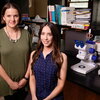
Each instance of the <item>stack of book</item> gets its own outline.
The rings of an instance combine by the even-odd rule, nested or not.
[[[48,21],[61,25],[71,26],[71,28],[74,28],[86,30],[89,29],[91,17],[91,9],[76,9],[73,7],[68,7],[61,5],[56,4],[54,5],[48,5],[48,11],[47,9],[48,13]]]
[[[29,14],[26,13],[22,14],[22,18],[21,16],[23,22],[24,21],[30,20]]]
[[[90,24],[91,14],[91,9],[76,9],[75,12],[75,19],[73,23],[72,28],[74,28],[85,29],[85,30],[89,28]]]

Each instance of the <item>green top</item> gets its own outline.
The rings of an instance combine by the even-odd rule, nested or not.
[[[32,46],[30,45],[32,44],[30,36],[28,31],[27,31],[23,29],[21,31],[21,36],[18,41],[14,43],[11,41],[10,41],[3,28],[0,31],[0,63],[6,72],[10,77],[13,81],[17,81],[17,82],[21,79],[22,79],[26,72],[29,56],[30,51]],[[12,95],[13,94],[15,90],[13,92],[13,90],[9,88],[8,84],[0,77],[0,96]]]

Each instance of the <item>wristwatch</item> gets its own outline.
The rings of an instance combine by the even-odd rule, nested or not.
[[[24,76],[23,78],[26,80],[28,80],[30,79]]]

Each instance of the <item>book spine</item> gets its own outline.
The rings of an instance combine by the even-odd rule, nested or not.
[[[56,23],[55,12],[55,6],[53,5],[49,5],[48,9],[49,7],[49,21],[55,23]]]
[[[56,20],[57,24],[61,25],[61,8],[64,6],[60,5],[55,5],[56,18]]]
[[[69,11],[69,10],[66,9],[66,7],[62,7],[61,10],[61,25],[67,25],[67,15]]]

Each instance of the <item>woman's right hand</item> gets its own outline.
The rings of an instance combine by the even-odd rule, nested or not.
[[[9,85],[12,90],[16,90],[20,88],[19,87],[18,82],[15,82],[13,81],[9,83]]]
[[[12,90],[15,90],[19,88],[18,82],[13,81],[6,72],[3,68],[1,64],[0,65],[0,77],[2,77],[7,83]]]

